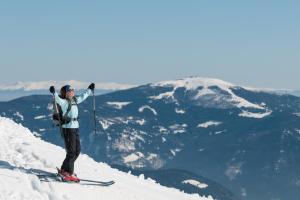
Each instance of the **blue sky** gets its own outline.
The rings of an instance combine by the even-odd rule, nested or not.
[[[238,84],[261,87],[284,88],[300,88],[300,1],[267,1],[229,1],[190,0],[186,1],[169,0],[161,1],[154,0],[150,1],[112,1],[67,1],[60,0],[46,1],[26,1],[0,1],[0,55],[0,83],[9,83],[17,81],[64,80],[72,79],[90,81],[129,83],[139,84],[179,78],[192,75],[218,78]]]

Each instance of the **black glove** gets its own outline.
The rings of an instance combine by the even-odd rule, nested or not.
[[[92,83],[88,86],[88,89],[91,89],[93,92],[95,88],[95,85],[96,84]]]
[[[54,94],[55,92],[55,87],[54,86],[50,86],[49,90],[50,92],[50,93]]]

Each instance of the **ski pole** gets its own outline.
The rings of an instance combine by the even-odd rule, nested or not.
[[[94,118],[94,126],[95,136],[97,132],[96,127],[96,106],[95,97],[94,90],[92,91],[93,93],[93,104]]]

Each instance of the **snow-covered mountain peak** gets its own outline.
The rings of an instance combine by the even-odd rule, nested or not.
[[[253,103],[235,94],[234,89],[243,88],[235,85],[234,84],[217,79],[199,77],[190,77],[182,79],[171,81],[165,81],[157,83],[151,85],[151,87],[171,87],[173,90],[162,93],[157,96],[151,96],[150,99],[158,100],[159,99],[171,99],[178,103],[175,96],[176,90],[180,88],[185,88],[186,94],[189,95],[189,99],[193,101],[197,104],[207,107],[211,107],[228,108],[226,107],[251,108],[265,110],[263,106]]]
[[[96,162],[86,155],[80,155],[75,164],[77,175],[82,178],[106,181],[113,180],[117,183],[109,187],[102,187],[93,185],[73,184],[69,184],[55,181],[45,182],[39,179],[37,174],[45,174],[56,172],[55,167],[60,165],[64,158],[66,152],[62,148],[46,142],[34,136],[29,130],[7,118],[0,117],[0,199],[42,199],[61,200],[70,199],[74,200],[79,199],[95,199],[95,197],[101,197],[107,200],[117,200],[162,199],[179,199],[192,200],[196,199],[201,200],[212,200],[212,197],[201,197],[197,194],[193,195],[186,194],[178,190],[161,186],[150,179],[145,179],[141,176],[137,177],[130,174],[124,173],[112,168],[106,164]]]
[[[207,78],[195,76],[194,76],[186,78],[177,80],[164,81],[153,84],[151,85],[154,86],[171,86],[175,88],[185,87],[188,91],[189,90],[198,89],[196,88],[203,86],[201,87],[207,88],[211,86],[217,86],[221,88],[229,88],[234,86],[236,86],[228,82],[226,82],[222,80],[211,78]]]

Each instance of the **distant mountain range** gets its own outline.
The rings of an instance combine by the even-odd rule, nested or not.
[[[73,86],[76,90],[81,91],[82,89],[86,89],[90,83],[72,80],[68,81],[51,81],[29,82],[20,82],[9,84],[0,84],[0,101],[6,101],[25,96],[41,94],[40,95],[50,94],[48,90],[51,85],[54,85],[57,89],[58,90],[64,85],[69,84]],[[135,85],[129,84],[107,83],[96,83],[96,88],[95,92],[97,95],[111,92],[119,90],[128,89],[134,87],[135,87]]]
[[[191,77],[183,79],[144,85],[97,96],[98,133],[94,135],[92,116],[92,99],[90,98],[80,105],[80,116],[82,147],[84,152],[90,155],[97,160],[141,170],[151,170],[172,168],[181,169],[202,175],[219,183],[230,189],[242,199],[253,200],[264,200],[283,199],[296,200],[300,195],[300,133],[300,98],[292,95],[265,90],[241,87],[221,80],[196,77]],[[37,136],[53,143],[63,145],[57,129],[51,126],[51,96],[38,95],[20,98],[12,101],[0,103],[0,114],[20,122],[34,131]]]
[[[66,84],[70,84],[78,91],[85,89],[91,83],[73,80],[68,81],[50,81],[28,82],[19,82],[8,84],[0,84],[0,101],[7,101],[15,99],[20,97],[32,95],[44,95],[49,94],[48,92],[49,86],[54,85],[58,90],[62,86]],[[136,87],[136,85],[130,84],[108,83],[96,83],[96,87],[95,94],[98,95],[112,92],[131,88]],[[300,90],[284,89],[261,89],[244,87],[251,90],[255,90],[269,92],[273,92],[281,94],[289,94],[294,95],[300,97]]]

